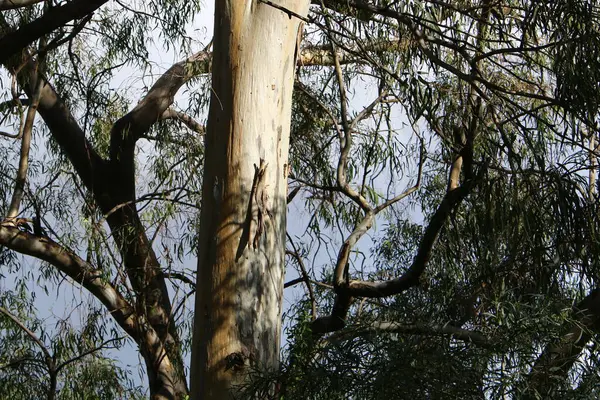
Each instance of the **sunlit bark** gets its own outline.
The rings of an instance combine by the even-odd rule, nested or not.
[[[244,381],[249,366],[272,369],[278,366],[285,246],[285,223],[289,132],[296,49],[300,20],[268,4],[249,0],[216,2],[212,94],[206,137],[206,152],[200,232],[196,313],[191,369],[192,399],[228,399],[235,393],[236,385]],[[305,16],[309,0],[278,1],[279,6]]]

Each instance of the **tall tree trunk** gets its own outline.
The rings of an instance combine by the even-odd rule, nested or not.
[[[277,5],[282,9],[254,0],[216,0],[211,102],[207,127],[199,251],[195,320],[191,367],[191,399],[229,399],[235,394],[237,384],[243,383],[249,366],[271,369],[278,368],[284,263],[289,130],[295,61],[294,57],[300,20],[285,10],[302,15],[307,13],[309,0],[278,0]]]

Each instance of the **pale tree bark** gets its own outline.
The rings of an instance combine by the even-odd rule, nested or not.
[[[196,308],[191,367],[191,399],[228,399],[235,395],[237,385],[245,381],[250,366],[271,369],[278,368],[285,247],[285,224],[289,130],[297,38],[300,28],[300,19],[284,10],[305,16],[308,10],[309,0],[280,0],[276,3],[282,9],[254,0],[216,1],[212,83],[212,95],[206,134],[206,150],[200,232]]]

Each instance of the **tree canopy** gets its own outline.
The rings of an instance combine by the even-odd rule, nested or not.
[[[215,42],[198,24],[212,10],[201,2],[173,0],[143,2],[0,0],[0,160],[0,249],[0,398],[29,399],[34,392],[49,398],[194,398],[189,358],[208,351],[193,333],[194,318],[214,318],[216,310],[194,307],[193,296],[223,297],[203,284],[217,276],[196,273],[196,259],[220,258],[203,239],[209,214],[220,216],[230,207],[248,210],[248,225],[239,228],[243,240],[232,259],[252,258],[252,268],[279,243],[268,235],[285,234],[285,265],[286,281],[273,283],[286,297],[266,307],[277,317],[282,306],[285,343],[279,350],[277,340],[263,339],[264,348],[245,348],[224,358],[224,371],[243,376],[236,393],[247,398],[310,399],[451,398],[480,399],[591,399],[600,396],[597,341],[600,330],[600,259],[598,187],[598,114],[600,103],[600,9],[596,1],[467,1],[321,0],[301,0],[216,2]],[[218,112],[235,114],[248,100],[266,116],[283,115],[261,122],[276,134],[289,113],[289,159],[280,171],[275,158],[246,159],[252,184],[218,178],[217,169],[235,170],[214,149],[243,157],[220,129],[230,123]],[[252,50],[260,54],[282,53],[294,78],[291,110],[277,109],[286,84],[268,81],[273,98],[238,95],[252,90],[230,84],[227,76],[238,73],[250,82],[262,82],[274,59],[244,59],[242,53]],[[225,286],[240,302],[255,326],[267,295],[251,273],[245,282]],[[300,24],[295,50],[276,34],[246,39],[263,26],[234,24],[253,14],[272,20],[273,28],[290,20]],[[262,175],[276,173],[288,182],[283,206],[267,196]],[[123,349],[137,353],[147,381],[140,382],[120,356]],[[69,294],[51,319],[37,297],[54,298]],[[223,195],[239,187],[248,189],[248,198],[230,199]],[[271,144],[268,133],[252,132],[259,147]],[[287,232],[276,233],[279,219],[287,205]],[[260,355],[282,353],[275,369]],[[222,90],[241,100],[228,102]],[[246,120],[253,131],[262,126]],[[156,59],[180,60],[168,65]]]

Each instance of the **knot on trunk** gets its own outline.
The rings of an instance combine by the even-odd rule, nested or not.
[[[226,371],[231,369],[235,372],[239,372],[245,368],[247,357],[241,352],[233,352],[225,357],[225,369]]]

